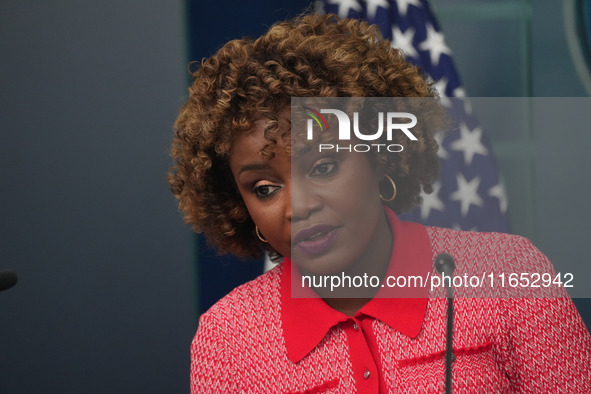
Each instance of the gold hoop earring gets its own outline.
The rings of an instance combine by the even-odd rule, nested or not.
[[[255,225],[255,232],[257,236],[259,239],[260,240],[265,243],[268,243],[268,241],[263,237],[258,228],[259,227]]]
[[[382,201],[389,202],[394,200],[397,194],[397,189],[395,183],[390,176],[386,175],[385,174],[385,178],[391,183],[393,191],[392,192],[392,196],[389,198],[385,198],[380,192],[379,196]]]

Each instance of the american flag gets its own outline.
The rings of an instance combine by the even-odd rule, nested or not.
[[[379,26],[383,36],[391,42],[393,47],[401,49],[410,62],[420,67],[435,83],[443,104],[451,113],[458,126],[437,139],[440,145],[439,156],[441,164],[441,176],[434,186],[434,193],[423,196],[423,203],[411,212],[400,216],[404,219],[422,223],[428,225],[466,230],[507,232],[509,228],[506,194],[498,176],[490,145],[466,101],[454,98],[464,98],[465,94],[451,56],[452,52],[446,44],[438,23],[425,0],[317,0],[316,7],[320,12],[336,14],[343,18],[362,19]]]

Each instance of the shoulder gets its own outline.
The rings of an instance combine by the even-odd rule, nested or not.
[[[535,247],[530,240],[521,236],[494,232],[484,233],[468,231],[463,231],[434,227],[426,227],[431,243],[432,250],[434,255],[445,252],[451,255],[461,264],[467,264],[471,266],[484,264],[491,268],[509,268],[522,271],[534,267],[543,268],[544,271],[551,269],[551,265],[546,256]]]
[[[501,233],[483,233],[462,231],[433,227],[426,227],[431,243],[432,260],[435,261],[437,254],[446,253],[452,256],[455,262],[454,276],[464,278],[460,287],[455,286],[458,294],[464,297],[539,298],[552,298],[565,297],[566,293],[561,286],[540,286],[556,276],[554,269],[548,258],[531,243],[528,239],[521,236]],[[459,285],[461,278],[454,278]]]
[[[591,362],[591,337],[571,300],[562,287],[545,287],[542,278],[555,278],[556,274],[548,258],[526,238],[510,234],[466,232],[434,227],[426,227],[431,243],[433,256],[445,252],[453,256],[457,266],[454,274],[469,279],[476,276],[475,283],[484,278],[492,294],[475,293],[479,296],[495,296],[499,298],[458,298],[455,312],[458,337],[453,340],[470,345],[492,341],[495,354],[507,376],[521,390],[536,392],[590,392],[591,372],[588,367]],[[463,289],[454,289],[454,295],[461,293]]]
[[[231,322],[238,319],[248,324],[248,319],[255,318],[259,320],[263,318],[274,320],[278,319],[280,304],[280,285],[283,266],[280,264],[269,271],[250,281],[236,288],[217,302],[207,311],[201,315],[200,324],[210,320]]]
[[[280,318],[281,307],[280,292],[282,263],[273,269],[251,281],[239,286],[215,304],[200,317],[198,329],[192,344],[192,353],[194,358],[199,356],[200,350],[205,354],[215,349],[216,354],[239,354],[247,349],[270,340],[276,341],[281,335]]]
[[[510,250],[516,248],[524,248],[526,249],[535,248],[531,242],[527,238],[517,235],[494,232],[481,232],[454,230],[446,228],[434,227],[426,227],[427,232],[431,240],[432,246],[441,248],[450,247],[456,250],[470,248],[473,252],[478,251],[482,252],[493,251]]]
[[[284,350],[280,343],[281,334],[280,319],[280,283],[282,264],[246,284],[241,285],[216,303],[200,317],[198,330],[191,344],[191,392],[238,392],[237,387],[243,385],[242,379],[246,379],[246,372],[260,364],[260,359],[277,360]],[[239,374],[227,374],[228,370],[238,370],[244,372]],[[267,346],[270,342],[275,346]]]

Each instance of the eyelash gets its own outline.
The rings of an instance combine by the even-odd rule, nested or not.
[[[280,186],[273,185],[268,183],[260,184],[260,182],[257,182],[253,188],[253,192],[256,196],[258,199],[263,200],[272,197],[280,188]],[[272,189],[271,191],[266,194],[262,194],[261,191],[269,188]]]
[[[338,167],[338,163],[336,161],[332,161],[324,160],[326,161],[321,161],[317,164],[313,166],[310,176],[311,177],[329,177],[333,175],[336,171]],[[322,167],[324,167],[322,168],[328,167],[328,171],[322,172],[323,173],[318,173],[318,169]]]

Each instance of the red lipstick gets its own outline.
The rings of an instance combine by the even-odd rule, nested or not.
[[[338,227],[325,224],[319,224],[303,230],[299,231],[294,238],[293,243],[303,252],[310,255],[314,255],[319,254],[327,250],[335,241],[338,231]]]

